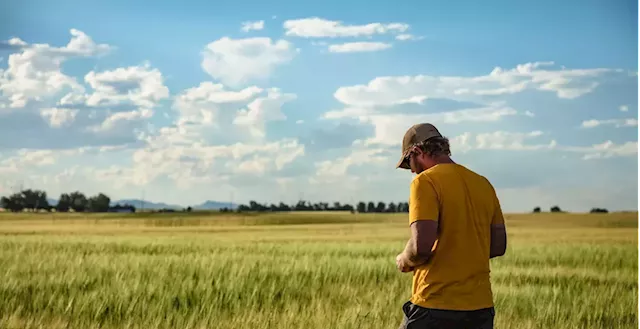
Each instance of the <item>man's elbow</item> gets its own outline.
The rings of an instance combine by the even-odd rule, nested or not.
[[[417,244],[416,243],[414,252],[417,257],[417,258],[425,260],[429,258],[431,256],[432,250],[431,246],[427,246],[423,244]]]

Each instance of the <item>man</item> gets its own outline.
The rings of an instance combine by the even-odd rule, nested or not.
[[[403,272],[413,272],[412,297],[403,307],[404,317],[401,328],[493,329],[495,311],[489,273],[489,258],[505,255],[507,241],[503,215],[494,188],[486,178],[454,162],[450,157],[449,141],[432,124],[422,123],[410,127],[403,138],[402,156],[396,168],[409,169],[418,175],[411,182],[409,202],[409,219],[411,236],[403,252],[396,257],[397,268]]]

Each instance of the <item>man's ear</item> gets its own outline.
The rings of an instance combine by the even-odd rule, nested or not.
[[[413,146],[411,150],[412,153],[416,155],[421,155],[423,153],[419,146]]]

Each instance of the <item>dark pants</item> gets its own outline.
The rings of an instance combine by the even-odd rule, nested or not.
[[[489,329],[493,329],[495,311],[493,307],[484,309],[468,311],[441,310],[424,308],[407,301],[403,306],[404,320],[398,329]]]

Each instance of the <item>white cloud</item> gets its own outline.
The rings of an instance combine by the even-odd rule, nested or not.
[[[272,39],[264,37],[255,38],[235,39],[225,37],[208,44],[203,53],[203,60],[201,65],[205,72],[226,84],[233,86],[244,84],[252,80],[260,79],[265,79],[271,74],[275,67],[290,62],[298,52],[290,42],[285,40],[272,41]]]
[[[164,84],[161,72],[157,69],[151,69],[149,65],[145,64],[144,66],[135,66],[96,73],[92,71],[85,76],[85,80],[95,91],[91,94],[86,96],[86,105],[91,106],[106,106],[113,105],[125,102],[129,102],[138,106],[148,108],[155,106],[158,101],[169,97],[169,90]]]
[[[371,52],[383,50],[388,49],[392,47],[392,45],[388,43],[378,42],[349,42],[351,43],[333,44],[328,47],[329,52],[338,53],[366,52]]]
[[[552,149],[557,147],[557,143],[554,139],[546,143],[536,143],[538,144],[527,143],[532,139],[536,139],[544,134],[540,131],[533,131],[528,133],[503,131],[495,131],[497,132],[475,134],[467,133],[457,136],[451,139],[452,152],[457,151],[463,152],[471,150],[499,150],[522,151],[529,150]]]
[[[123,129],[123,127],[125,131],[134,130],[127,125],[129,122],[133,122],[151,118],[153,115],[153,110],[147,109],[142,109],[138,111],[118,112],[113,114],[109,116],[99,125],[91,126],[87,128],[90,130],[96,132],[101,132],[110,131],[114,129]]]
[[[244,32],[248,32],[252,30],[262,30],[264,27],[264,20],[259,20],[261,21],[251,21],[243,22],[242,25],[241,30]]]
[[[384,154],[385,149],[375,148],[362,148],[362,145],[357,145],[349,155],[335,159],[315,162],[316,174],[308,179],[311,184],[323,184],[339,182],[346,183],[350,181],[354,184],[353,177],[349,177],[347,170],[353,166],[382,164],[389,161],[389,157]]]
[[[3,147],[18,148],[24,147],[35,148],[67,148],[82,145],[120,145],[136,143],[138,132],[147,129],[146,120],[160,101],[169,97],[169,90],[164,84],[161,72],[148,64],[114,69],[100,72],[92,71],[86,74],[83,81],[63,73],[63,64],[78,57],[101,56],[112,50],[112,46],[96,43],[86,34],[77,30],[71,30],[72,38],[66,46],[56,47],[45,44],[29,44],[16,38],[9,41],[15,53],[11,55],[6,71],[0,70],[0,140],[10,136],[15,142],[2,144]],[[34,137],[35,131],[39,137]]]
[[[550,70],[542,68],[553,63],[527,63],[510,70],[495,68],[489,75],[470,77],[448,76],[431,76],[425,75],[390,77],[379,77],[372,80],[366,85],[358,85],[339,88],[334,94],[335,98],[346,105],[355,106],[367,106],[392,105],[413,98],[446,98],[458,100],[475,100],[483,96],[495,96],[518,93],[528,89],[533,89],[554,92],[560,98],[572,99],[581,96],[594,90],[599,84],[591,79],[604,74],[619,71],[608,69],[574,69]]]
[[[618,119],[598,120],[594,119],[588,120],[583,121],[581,126],[584,128],[593,128],[598,126],[607,125],[613,125],[618,128],[623,127],[634,127],[638,126],[638,120],[634,118],[627,119]]]
[[[242,134],[242,130],[234,129],[238,127],[248,128],[251,134],[256,137],[264,136],[265,122],[283,120],[287,118],[281,111],[282,105],[295,99],[297,95],[283,92],[276,88],[264,89],[254,86],[248,87],[238,91],[230,91],[222,85],[204,81],[200,86],[188,89],[176,97],[173,107],[179,111],[180,117],[177,123],[183,133],[187,135],[191,134],[202,135],[201,129],[209,129],[209,134],[216,132],[237,137]],[[233,123],[237,124],[237,126],[230,125]]]
[[[56,128],[60,128],[69,125],[73,123],[79,110],[75,109],[55,108],[45,108],[40,111],[40,113],[43,118],[46,118],[49,123],[50,127]]]
[[[255,135],[261,137],[265,136],[264,126],[267,121],[274,121],[285,120],[286,116],[282,113],[281,108],[285,103],[296,99],[296,94],[283,94],[277,88],[269,89],[267,96],[257,98],[247,105],[247,109],[239,110],[233,123],[240,125],[246,125],[251,127],[251,132]]]
[[[372,36],[377,34],[400,33],[407,31],[410,25],[403,23],[371,23],[363,25],[345,25],[340,21],[333,21],[317,17],[312,17],[302,19],[288,20],[283,23],[287,36],[293,36],[309,38],[317,38],[326,37],[330,38],[343,37],[351,37]]]
[[[629,109],[628,105],[621,105],[619,108],[619,110],[623,112],[627,112]]]
[[[529,111],[525,111],[524,115],[528,116],[529,117],[535,117],[535,114],[534,113]]]
[[[609,140],[600,144],[596,144],[586,147],[564,147],[561,149],[572,152],[585,153],[583,159],[587,160],[592,159],[606,158],[626,156],[633,156],[637,155],[638,149],[638,141],[633,141],[625,142],[624,144],[618,145]]]
[[[304,154],[304,147],[295,140],[286,139],[274,142],[252,144],[238,143],[227,145],[204,145],[196,142],[188,144],[175,144],[170,142],[171,139],[155,139],[151,138],[148,147],[134,152],[132,156],[133,163],[131,167],[113,166],[103,169],[90,169],[102,180],[119,182],[121,187],[129,185],[138,186],[149,184],[161,177],[166,177],[173,181],[179,188],[185,188],[196,185],[225,182],[237,175],[245,175],[258,176],[276,172],[282,170],[285,166]]]
[[[63,47],[54,47],[47,44],[29,44],[17,38],[9,40],[10,45],[18,46],[20,51],[9,56],[7,70],[0,70],[0,91],[10,102],[10,108],[24,108],[30,100],[40,101],[66,89],[82,91],[83,87],[72,77],[65,75],[61,70],[62,64],[69,59],[75,57],[85,57],[103,55],[112,48],[105,44],[97,44],[88,36],[84,33],[75,29],[70,29],[72,37],[69,43]]]
[[[396,35],[395,39],[400,41],[419,40],[423,39],[424,37],[415,36],[411,34],[398,34],[400,35]]]
[[[434,124],[455,124],[463,122],[491,122],[500,120],[502,117],[514,115],[518,112],[513,109],[508,107],[490,107],[459,110],[455,111],[426,114],[386,113],[377,112],[371,109],[363,108],[347,108],[341,111],[331,111],[324,114],[324,119],[332,119],[355,118],[361,122],[370,124],[374,126],[374,136],[367,140],[367,144],[378,143],[389,145],[395,145],[400,143],[402,137],[408,128],[417,122],[430,122]]]

